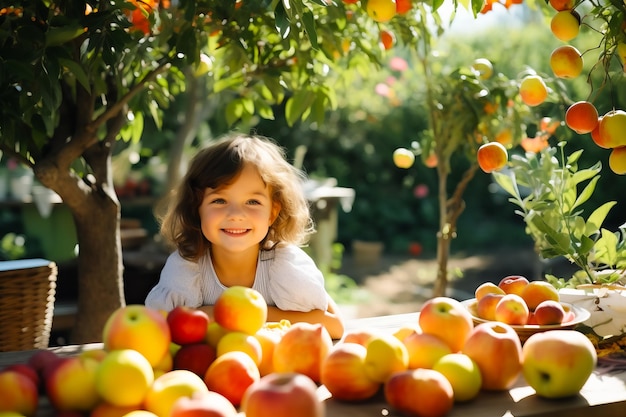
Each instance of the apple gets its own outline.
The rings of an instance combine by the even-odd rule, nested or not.
[[[367,342],[372,336],[377,335],[375,331],[371,329],[354,329],[345,332],[340,342],[345,343],[354,343],[359,344],[366,347]]]
[[[141,409],[141,406],[130,406],[124,407],[116,406],[107,402],[103,401],[98,404],[89,414],[89,417],[126,417],[128,413]]]
[[[527,324],[528,318],[530,313],[529,309],[524,300],[521,296],[514,294],[506,294],[497,303],[495,311],[495,320],[512,325],[523,325]]]
[[[452,386],[454,394],[454,400],[457,402],[465,402],[473,399],[477,396],[481,389],[482,383],[482,378],[480,370],[476,362],[467,355],[463,353],[452,353],[442,357],[433,365],[432,369],[441,373],[448,379]]]
[[[554,325],[561,324],[564,320],[566,316],[566,312],[561,303],[553,300],[545,300],[538,305],[535,310],[533,314],[534,320],[536,324],[541,325]]]
[[[144,356],[135,350],[131,349],[120,349],[109,352],[99,365],[96,374],[96,389],[101,398],[111,404],[122,407],[140,406],[148,390],[154,381],[154,372],[152,366]]]
[[[401,341],[404,341],[404,339],[413,334],[422,333],[422,331],[419,327],[416,321],[416,323],[405,324],[396,329],[392,334]]]
[[[190,371],[184,370],[174,370],[163,374],[157,378],[155,380],[148,391],[144,400],[144,409],[160,417],[169,417],[175,402],[182,397],[190,397],[199,392],[208,392],[208,388],[202,378]]]
[[[254,289],[242,286],[233,286],[226,289],[216,301],[213,310],[214,319],[220,326],[230,331],[238,331],[253,335],[263,326],[267,319],[267,303],[261,294]]]
[[[203,378],[208,368],[217,356],[215,348],[205,343],[198,343],[194,344],[187,344],[178,349],[173,358],[173,369],[183,369],[188,370]]]
[[[252,358],[246,353],[238,351],[231,351],[217,357],[208,368],[204,377],[204,381],[209,390],[219,393],[228,399],[235,407],[239,407],[243,396],[247,388],[260,379],[260,373],[256,364]]]
[[[94,408],[101,399],[96,386],[96,375],[100,363],[95,359],[76,356],[66,358],[54,366],[45,380],[46,392],[51,404],[57,412],[72,411],[87,412]]]
[[[106,322],[103,331],[103,340],[104,348],[108,351],[120,349],[133,349],[141,353],[154,367],[169,350],[171,341],[170,329],[166,319],[162,313],[142,305],[129,305],[119,308],[113,312]]]
[[[496,294],[500,294],[504,295],[505,293],[503,289],[493,282],[488,281],[479,285],[475,290],[474,294],[477,301],[480,301],[484,295],[492,293]]]
[[[476,303],[476,313],[479,318],[486,320],[495,321],[496,317],[495,312],[496,312],[496,308],[499,302],[506,294],[487,293]]]
[[[393,18],[397,13],[395,0],[368,0],[366,7],[366,12],[372,20],[381,23],[387,22]]]
[[[549,330],[549,331],[533,334],[526,341],[522,350],[522,366],[524,378],[539,396],[547,398],[562,398],[576,395],[582,388],[595,368],[597,361],[597,354],[593,344],[584,334],[574,330]]]
[[[32,367],[37,373],[40,381],[38,386],[41,393],[45,391],[44,377],[46,373],[46,369],[50,368],[59,362],[63,358],[51,350],[44,349],[40,349],[34,351],[32,355],[28,359],[26,364]]]
[[[261,377],[273,372],[273,357],[275,348],[282,337],[282,331],[279,331],[270,329],[262,328],[253,336],[258,340],[261,347],[261,359],[258,365]]]
[[[449,297],[442,296],[431,298],[424,303],[419,316],[419,325],[423,332],[435,335],[447,343],[452,352],[458,352],[463,346],[467,337],[473,328],[473,323],[471,315],[467,309],[458,301]]]
[[[402,341],[405,346],[408,353],[408,369],[426,368],[429,369],[442,357],[453,352],[448,344],[437,336],[426,333],[416,333],[408,336]]]
[[[391,334],[385,333],[381,333],[373,336],[369,339],[366,345],[366,355],[364,359],[364,370],[367,376],[372,380],[381,383],[385,383],[391,374],[408,369],[409,358],[407,349],[403,342]]]
[[[217,344],[222,336],[223,336],[230,331],[220,326],[216,321],[211,321],[207,327],[207,331],[205,339],[205,342],[212,346],[212,347],[217,348]]]
[[[551,18],[551,32],[559,39],[566,42],[575,38],[579,34],[581,20],[580,15],[574,10],[563,10],[558,12]]]
[[[221,356],[227,352],[234,351],[240,351],[249,355],[254,361],[257,366],[260,364],[262,357],[262,347],[260,342],[254,335],[250,335],[246,333],[235,331],[226,334],[220,339],[217,345],[216,352],[218,357]]]
[[[575,46],[569,45],[562,45],[555,48],[551,53],[549,63],[554,75],[559,78],[569,79],[577,77],[582,73],[584,62],[583,56],[581,54]]]
[[[305,375],[297,373],[273,373],[263,377],[250,386],[242,400],[241,408],[246,417],[325,417],[325,403],[317,399],[317,386],[315,382]]]
[[[537,75],[527,75],[521,80],[519,90],[520,96],[523,103],[532,107],[542,104],[548,96],[548,88],[541,76]]]
[[[508,161],[508,153],[506,147],[500,142],[495,141],[482,144],[477,151],[476,157],[479,167],[486,173],[490,173],[494,171],[497,171],[505,167]]]
[[[233,406],[229,400],[219,393],[208,391],[210,392],[198,392],[188,397],[187,396],[179,398],[174,404],[171,411],[170,417],[238,417],[238,410]]]
[[[210,320],[209,316],[204,311],[185,306],[177,306],[168,313],[166,319],[170,330],[172,342],[181,345],[196,343],[202,342],[205,338]]]
[[[14,370],[4,370],[0,372],[0,412],[15,412],[30,417],[35,415],[39,404],[39,390],[37,385],[32,378],[21,372]]]
[[[370,378],[365,368],[365,363],[367,350],[363,345],[355,343],[348,342],[346,343],[339,343],[332,348],[329,354],[322,363],[321,378],[321,383],[325,386],[335,399],[343,401],[361,401],[373,397],[380,389],[381,383]]]
[[[41,378],[37,372],[32,366],[27,363],[19,363],[15,364],[11,364],[5,367],[2,371],[14,371],[23,374],[31,379],[35,385],[39,388],[41,384]]]
[[[534,311],[537,306],[542,302],[546,300],[552,300],[558,302],[560,299],[558,291],[552,284],[546,281],[530,281],[523,289],[520,295],[525,302],[529,309],[529,310]]]
[[[499,281],[498,286],[507,294],[515,294],[520,295],[523,290],[525,286],[529,284],[529,280],[525,277],[521,275],[510,275],[503,278]]]
[[[425,417],[438,417],[446,415],[452,408],[454,404],[454,393],[451,383],[440,372],[430,369],[420,369],[401,371],[392,375],[384,386],[384,394],[386,402],[392,407],[402,413],[407,415]]]
[[[298,372],[308,376],[316,383],[320,382],[321,363],[325,359],[333,345],[332,339],[326,328],[321,323],[314,323],[298,322],[291,325],[289,329],[285,331],[281,339],[275,347],[273,358],[273,367],[275,372]]]
[[[481,389],[499,391],[509,389],[516,381],[521,373],[522,365],[522,347],[519,337],[513,328],[505,323],[492,321],[479,324],[473,329],[461,351],[476,362],[481,371],[482,383]]]
[[[619,109],[615,110],[612,110],[603,115],[599,125],[598,137],[600,138],[603,148],[616,148],[626,146],[626,137],[623,132],[626,127],[626,111]]]

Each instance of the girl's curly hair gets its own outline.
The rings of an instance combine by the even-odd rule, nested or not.
[[[285,151],[269,138],[261,136],[232,133],[223,137],[197,153],[191,161],[190,165],[177,190],[173,190],[171,202],[163,216],[159,218],[162,236],[186,259],[197,261],[208,249],[211,243],[202,234],[200,222],[199,210],[206,188],[217,188],[229,182],[239,174],[245,165],[252,165],[257,168],[259,174],[271,191],[272,200],[280,203],[281,207],[279,214],[261,243],[261,248],[268,250],[281,243],[304,244],[314,230],[308,204],[303,189],[305,174],[286,161]]]

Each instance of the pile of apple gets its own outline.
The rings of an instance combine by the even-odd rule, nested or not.
[[[567,323],[575,318],[574,311],[566,310],[560,302],[560,297],[557,289],[550,283],[546,281],[530,281],[522,275],[511,275],[503,278],[496,284],[492,282],[485,282],[478,286],[475,291],[477,317],[486,320],[503,322],[512,325],[557,325]]]
[[[321,324],[279,322],[267,323],[267,305],[259,292],[243,287],[230,287],[214,305],[214,320],[200,310],[178,307],[166,314],[137,304],[120,308],[108,320],[103,331],[103,349],[85,350],[74,356],[63,357],[49,350],[36,351],[26,363],[9,366],[0,372],[0,412],[13,412],[12,416],[34,416],[44,395],[58,416],[186,417],[193,416],[232,417],[236,416],[259,417],[277,416],[324,417],[328,393],[337,401],[357,403],[381,394],[390,407],[408,416],[443,416],[457,403],[472,400],[483,390],[496,391],[507,390],[523,375],[540,397],[555,398],[576,395],[596,365],[596,352],[588,338],[574,330],[554,330],[531,336],[523,346],[517,334],[509,324],[493,321],[475,325],[468,309],[459,301],[446,297],[432,298],[425,303],[416,321],[394,331],[354,329],[335,342]]]

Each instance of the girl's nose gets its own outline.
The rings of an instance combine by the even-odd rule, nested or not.
[[[228,218],[231,219],[239,219],[244,217],[244,212],[243,207],[237,204],[233,204],[229,206],[228,214]]]

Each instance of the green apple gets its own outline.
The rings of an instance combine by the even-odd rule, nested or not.
[[[434,364],[432,369],[441,373],[448,379],[452,386],[454,394],[454,400],[457,402],[463,402],[468,401],[476,397],[481,390],[482,382],[482,378],[480,369],[477,363],[467,355],[462,353],[453,353],[445,355]]]
[[[591,341],[583,334],[575,330],[551,330],[540,333],[535,333],[527,339],[522,349],[522,372],[528,384],[536,391],[537,395],[546,398],[561,398],[576,395],[581,389],[588,379],[597,364],[597,354]]]

